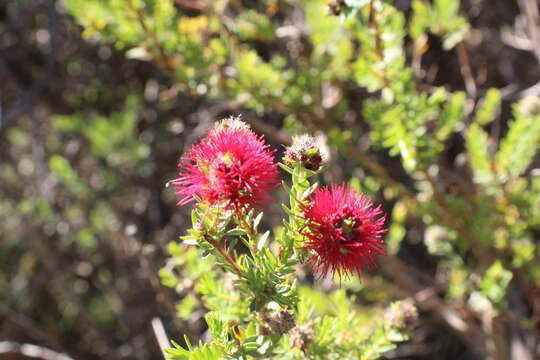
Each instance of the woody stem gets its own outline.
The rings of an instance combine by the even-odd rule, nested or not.
[[[245,277],[242,271],[238,266],[238,265],[234,259],[224,250],[216,240],[208,236],[205,236],[205,240],[212,245],[226,263],[230,265],[235,273],[236,274],[241,278]]]

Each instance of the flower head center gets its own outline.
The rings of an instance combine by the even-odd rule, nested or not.
[[[228,151],[220,155],[213,163],[210,167],[208,176],[210,184],[214,185],[214,186],[220,183],[240,183],[240,175],[241,162],[235,158],[235,157],[232,153]]]
[[[350,218],[346,218],[343,222],[341,228],[343,232],[343,236],[347,238],[353,237],[355,230],[357,224],[355,220]]]
[[[228,151],[219,156],[210,167],[209,176],[208,176],[210,185],[220,193],[220,197],[224,199],[235,199],[244,196],[248,196],[252,194],[252,189],[244,171],[242,168],[243,164],[241,160],[233,153]]]
[[[221,155],[222,164],[228,165],[232,165],[235,161],[234,155],[229,151],[228,151]]]
[[[362,223],[362,221],[357,219],[352,215],[348,214],[341,214],[335,218],[333,224],[334,228],[338,231],[340,242],[345,243],[352,243],[358,241],[359,227]]]

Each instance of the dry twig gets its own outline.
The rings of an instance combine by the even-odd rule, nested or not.
[[[34,358],[46,360],[75,360],[68,355],[64,353],[57,352],[48,348],[41,346],[33,344],[13,342],[11,341],[0,341],[0,354],[4,354],[15,353],[22,355],[26,357]]]

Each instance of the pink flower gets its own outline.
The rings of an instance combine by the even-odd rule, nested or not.
[[[198,198],[209,204],[239,211],[244,208],[257,206],[268,198],[267,192],[276,187],[278,174],[277,165],[274,161],[273,151],[268,150],[269,146],[264,141],[263,136],[258,136],[249,129],[248,125],[235,118],[230,118],[219,123],[207,132],[207,137],[202,139],[181,159],[179,167],[185,171],[180,173],[180,177],[172,182],[176,187],[176,193],[184,196],[177,205],[184,205]]]
[[[306,222],[305,227],[302,233],[307,239],[303,248],[314,253],[309,260],[313,265],[315,270],[323,275],[329,272],[346,277],[353,273],[359,274],[362,269],[376,267],[375,255],[385,255],[382,237],[387,230],[383,228],[385,217],[379,206],[375,207],[365,195],[360,195],[346,185],[335,186],[317,189],[303,208],[303,217]]]

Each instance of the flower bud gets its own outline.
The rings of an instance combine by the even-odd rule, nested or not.
[[[299,163],[308,170],[318,171],[323,160],[320,149],[314,137],[305,134],[303,135],[293,137],[292,145],[286,148],[285,156],[284,160],[291,164]]]
[[[314,330],[314,326],[313,322],[303,326],[297,327],[293,330],[291,337],[293,342],[293,346],[299,348],[304,352],[306,352],[309,346],[313,341]]]
[[[289,310],[282,310],[265,319],[266,324],[268,327],[271,333],[282,335],[288,332],[295,327],[295,319],[293,313]]]
[[[519,103],[519,110],[523,115],[528,116],[535,116],[539,114],[540,114],[540,98],[538,97],[531,96],[524,99]]]
[[[394,302],[386,309],[384,317],[386,326],[400,331],[407,332],[413,330],[417,324],[418,318],[418,313],[417,309],[414,304],[413,300],[407,298],[406,300]]]
[[[328,3],[328,7],[331,13],[336,16],[340,15],[342,11],[344,6],[346,5],[344,0],[332,0]]]

